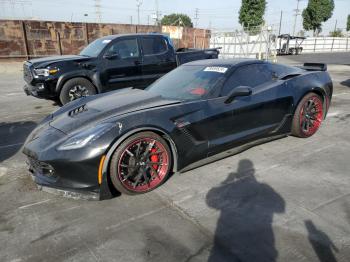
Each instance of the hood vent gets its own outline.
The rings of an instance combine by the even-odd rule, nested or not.
[[[74,117],[81,113],[82,113],[88,110],[86,104],[82,105],[68,112],[68,114],[70,117]]]

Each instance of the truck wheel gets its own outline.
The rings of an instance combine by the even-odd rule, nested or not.
[[[93,84],[88,80],[84,78],[74,78],[67,81],[62,88],[60,94],[60,100],[62,104],[63,105],[69,102],[77,99],[83,97],[96,94],[96,90]]]

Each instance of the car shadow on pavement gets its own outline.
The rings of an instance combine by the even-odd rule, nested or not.
[[[27,137],[31,131],[35,128],[37,124],[31,121],[22,121],[18,122],[0,122],[0,138],[1,136],[0,144],[0,163],[11,157],[17,153],[21,148]]]
[[[220,211],[220,215],[217,224],[214,239],[214,245],[211,251],[209,259],[210,262],[219,261],[276,261],[278,253],[275,247],[275,240],[272,225],[274,213],[285,213],[285,201],[274,189],[265,183],[261,183],[256,180],[254,166],[252,161],[246,159],[240,161],[237,171],[229,174],[226,180],[222,182],[219,186],[211,189],[206,196],[206,201],[209,206]]]
[[[335,262],[337,261],[334,255],[333,251],[338,252],[337,248],[327,234],[317,228],[311,220],[307,220],[304,222],[308,233],[308,238],[320,262]]]
[[[340,82],[341,85],[346,87],[350,87],[350,79]]]

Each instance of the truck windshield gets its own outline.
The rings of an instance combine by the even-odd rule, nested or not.
[[[98,39],[94,41],[91,43],[80,52],[80,55],[84,56],[93,57],[97,57],[101,52],[107,44],[111,42],[111,40],[109,39],[101,38],[103,39]]]
[[[224,67],[215,67],[205,66],[190,65],[186,66],[182,66],[165,75],[145,90],[156,94],[168,99],[180,100],[184,101],[193,100],[199,100],[204,97],[219,84],[223,82],[225,78],[225,74],[228,68]]]

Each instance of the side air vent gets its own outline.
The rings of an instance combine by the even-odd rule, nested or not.
[[[75,117],[75,116],[88,110],[86,106],[86,104],[83,105],[78,107],[68,112],[68,115],[71,117]]]
[[[284,76],[280,79],[283,80],[288,80],[298,76],[300,76],[300,74],[291,74]]]

